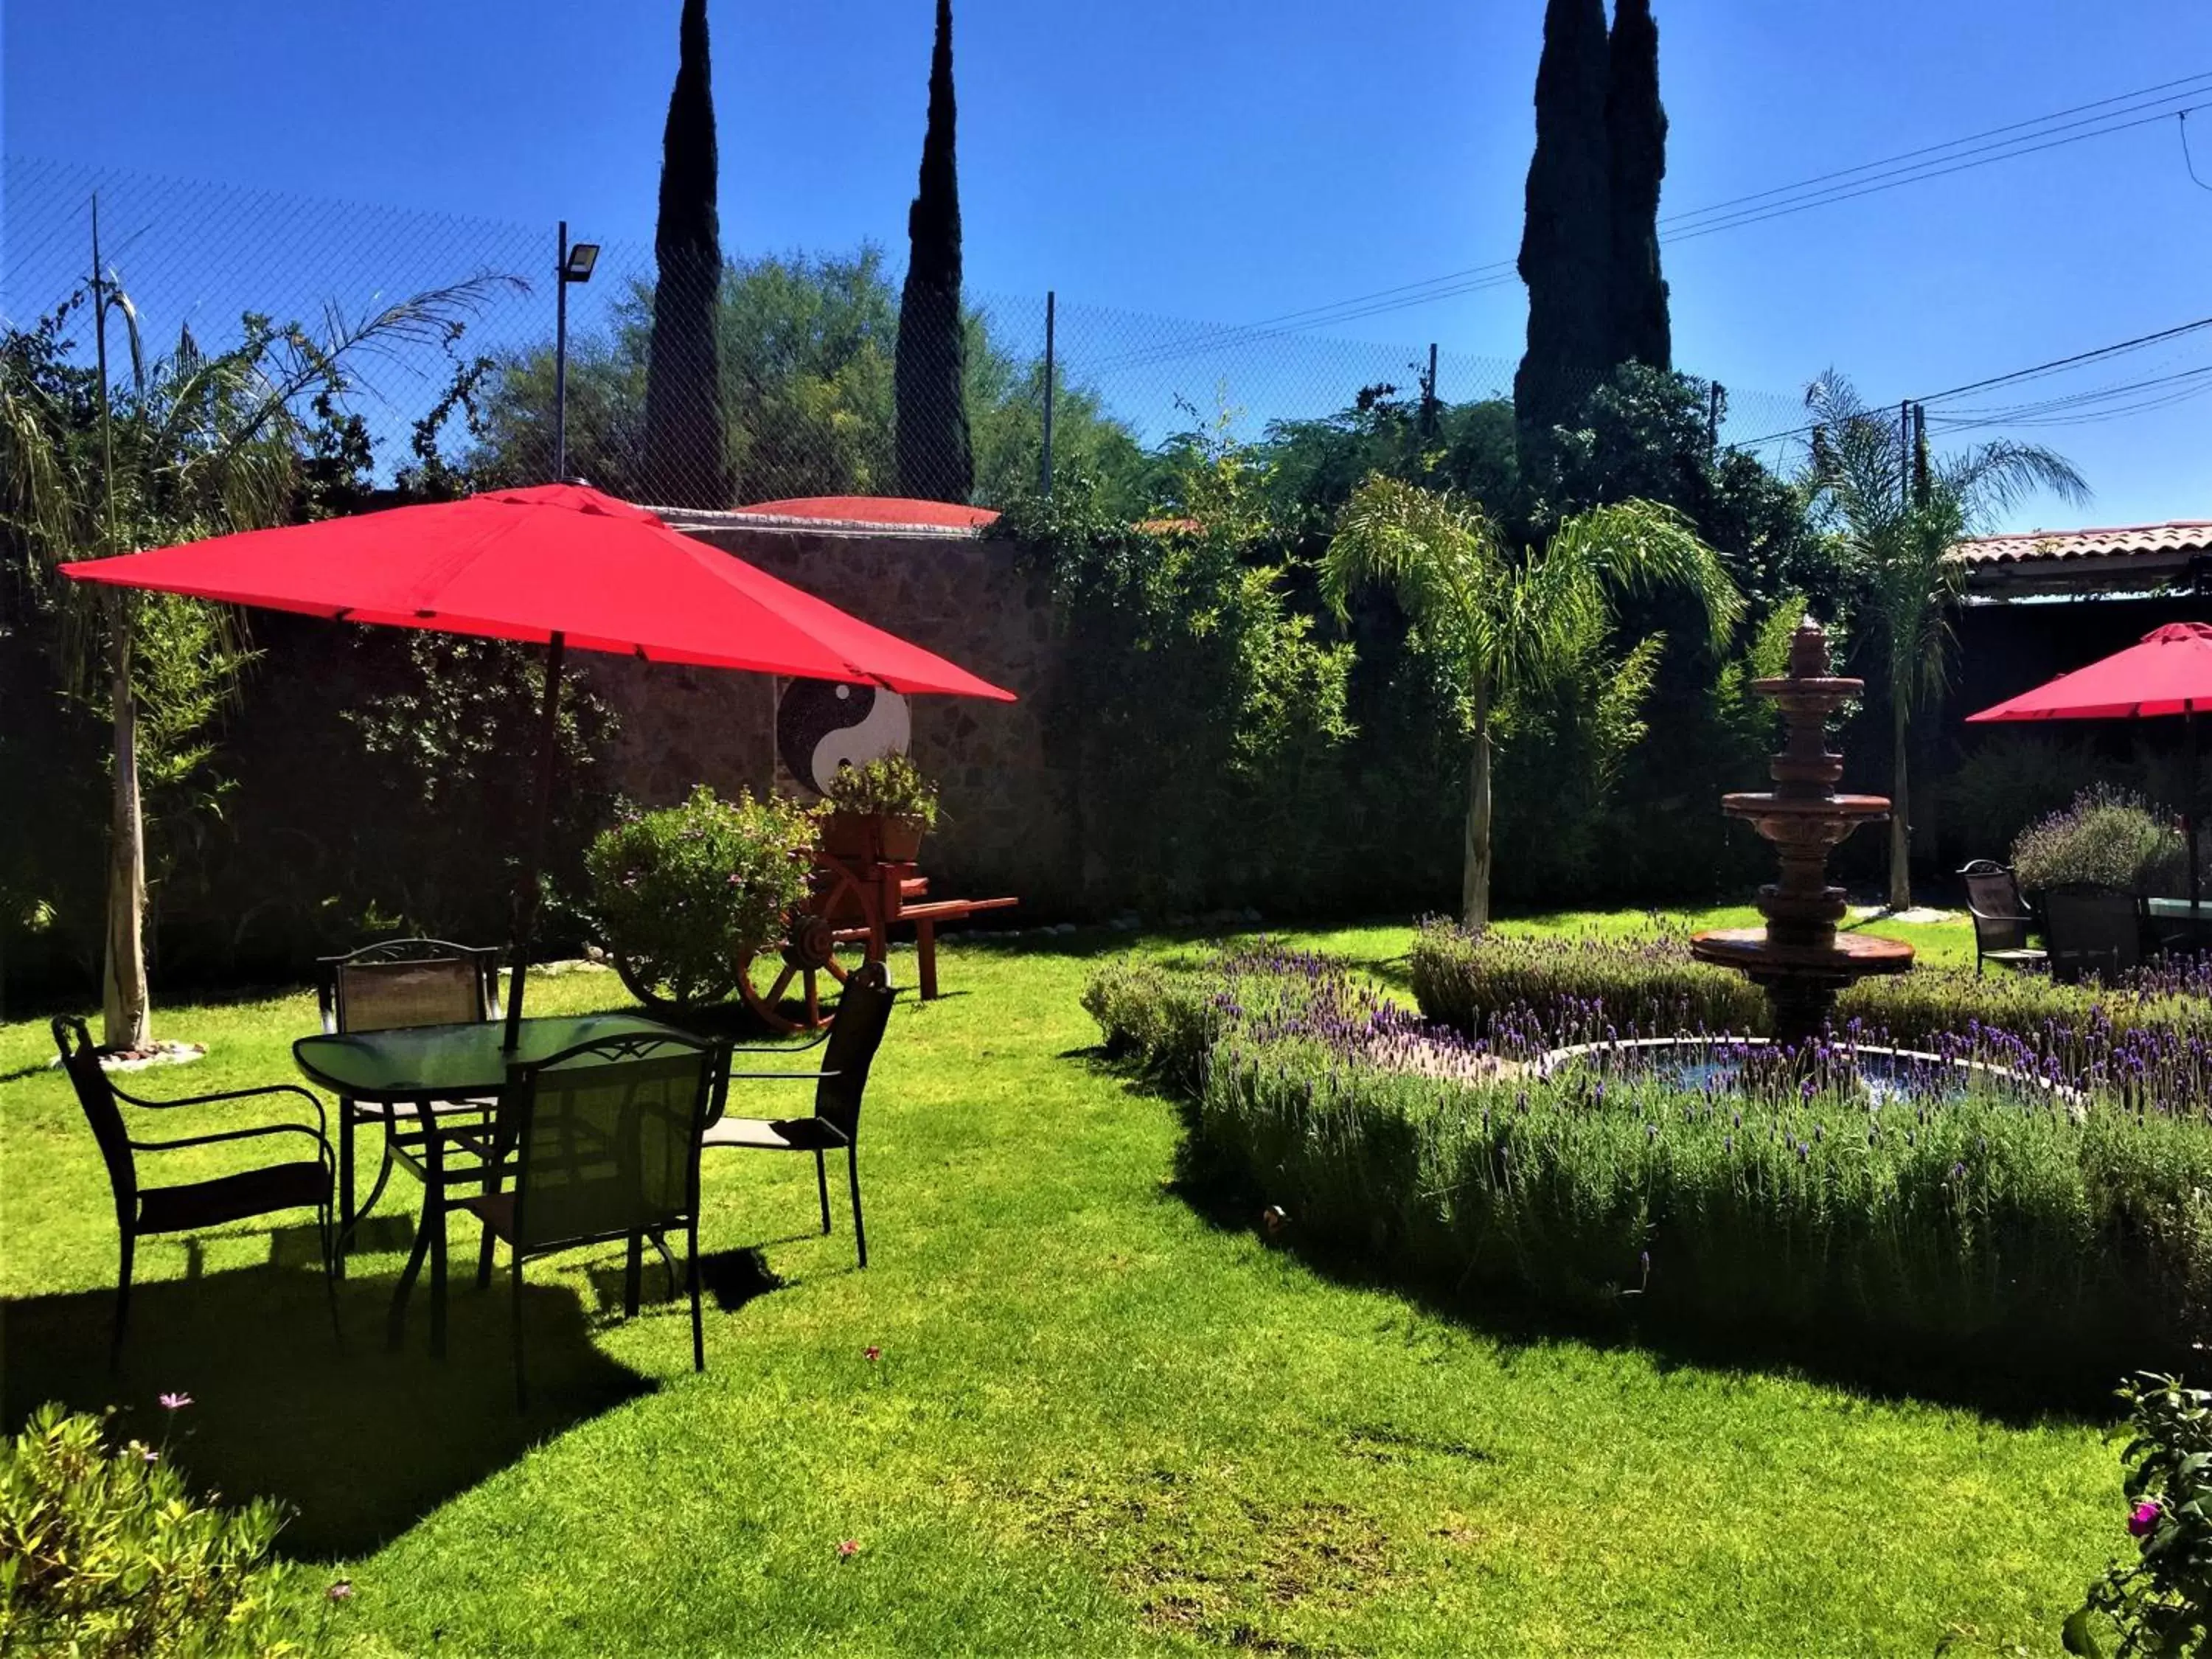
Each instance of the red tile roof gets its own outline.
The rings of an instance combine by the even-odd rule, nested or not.
[[[905,498],[847,495],[790,499],[756,503],[733,509],[738,513],[787,520],[812,520],[842,525],[867,524],[979,529],[995,520],[999,515],[994,510],[957,504]]]
[[[2212,520],[2202,520],[2100,529],[2039,530],[2020,534],[1976,538],[1958,543],[1948,556],[1972,567],[2054,560],[2128,558],[2140,555],[2186,555],[2212,552]]]

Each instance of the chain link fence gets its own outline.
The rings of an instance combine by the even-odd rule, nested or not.
[[[347,404],[370,438],[379,481],[434,457],[488,484],[536,483],[566,472],[632,499],[694,507],[851,495],[957,495],[991,506],[1039,485],[1050,468],[1121,479],[1138,507],[1161,452],[1193,434],[1261,441],[1320,421],[1339,424],[1510,398],[1515,362],[1414,342],[1390,344],[1323,337],[1279,327],[1208,325],[1036,295],[965,292],[961,335],[908,369],[919,383],[963,387],[964,398],[908,393],[915,415],[901,443],[898,271],[883,250],[732,258],[712,297],[658,282],[653,246],[645,240],[603,242],[587,281],[557,281],[555,228],[317,199],[11,156],[0,173],[0,318],[19,329],[55,312],[91,277],[95,199],[102,265],[131,307],[146,354],[223,348],[251,313],[335,339],[415,295],[435,295],[456,327],[378,343],[353,360]],[[1764,439],[1762,459],[1785,465],[1805,418],[1799,398],[1767,391],[1707,388],[1708,440],[1719,447]],[[78,311],[64,331],[91,360],[89,313]],[[564,383],[565,458],[556,455],[556,380]],[[567,357],[556,374],[555,316],[565,300]]]

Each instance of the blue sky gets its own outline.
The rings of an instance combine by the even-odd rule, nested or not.
[[[1352,6],[1312,0],[1126,1],[1109,6],[958,0],[960,161],[970,289],[1029,301],[1051,286],[1065,305],[1239,325],[1511,257],[1516,244],[1542,6],[1535,0]],[[675,0],[8,0],[0,40],[0,142],[19,155],[494,220],[543,232],[557,216],[610,242],[650,239],[660,127],[675,55]],[[2172,119],[1669,247],[1680,364],[1742,389],[1747,409],[1790,412],[1786,396],[1832,363],[1872,400],[1893,402],[2212,314],[2212,192],[2191,182]],[[2212,69],[2212,6],[2203,0],[1656,0],[1671,137],[1664,213],[1699,206]],[[795,5],[717,0],[713,8],[725,246],[749,252],[902,243],[922,125],[930,0]],[[2212,517],[2212,398],[2092,423],[2021,430],[2075,459],[2098,493],[2086,511],[2035,502],[2019,524]],[[1330,326],[1392,364],[1429,339],[1470,359],[1509,361],[1521,348],[1522,295],[1513,283]],[[2212,364],[2211,331],[2007,398],[2069,392]],[[1328,380],[1330,352],[1284,341],[1268,348]],[[2192,120],[2199,176],[2212,183],[2212,106]],[[28,245],[20,188],[9,190],[9,237]],[[1127,340],[1158,338],[1164,325],[1127,322]]]

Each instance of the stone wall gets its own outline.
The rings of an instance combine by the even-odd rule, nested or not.
[[[1017,694],[1014,704],[919,695],[912,698],[912,758],[942,787],[942,818],[921,859],[938,896],[1020,896],[1026,920],[1048,920],[1079,908],[1079,860],[1070,807],[1072,777],[1055,760],[1046,724],[1060,660],[1047,582],[1018,567],[1012,546],[963,531],[765,523],[744,514],[670,514],[678,526],[870,623],[901,635]],[[700,781],[723,792],[795,787],[776,759],[774,719],[781,684],[757,675],[586,658],[592,685],[620,714],[623,735],[610,767],[617,787],[647,805],[672,804]]]

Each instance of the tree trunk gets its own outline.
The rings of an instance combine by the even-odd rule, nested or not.
[[[1475,699],[1474,744],[1470,767],[1463,852],[1462,914],[1463,924],[1471,933],[1486,929],[1490,917],[1490,891],[1492,859],[1491,769],[1492,745],[1487,726],[1487,696],[1479,689]]]
[[[1907,718],[1902,700],[1894,702],[1893,712],[1893,794],[1889,828],[1888,906],[1893,911],[1909,909],[1912,904],[1909,862],[1910,817],[1908,787]]]
[[[143,834],[136,752],[136,716],[131,672],[132,645],[129,603],[118,593],[112,599],[112,688],[114,763],[103,986],[103,1046],[112,1050],[145,1048],[149,1039],[149,1001],[143,942],[145,888]]]

